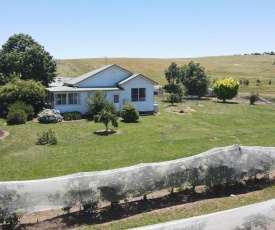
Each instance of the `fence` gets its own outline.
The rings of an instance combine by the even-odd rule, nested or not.
[[[39,180],[0,182],[0,207],[4,207],[11,211],[32,212],[59,208],[103,200],[113,202],[126,199],[126,198],[142,196],[151,192],[174,187],[178,187],[188,185],[194,186],[203,185],[210,186],[237,181],[245,177],[255,176],[259,173],[267,173],[275,168],[275,147],[249,147],[234,145],[226,147],[213,149],[195,156],[159,163],[148,163],[117,169],[104,171],[81,173],[59,177]]]

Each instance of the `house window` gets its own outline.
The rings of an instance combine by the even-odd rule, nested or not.
[[[114,95],[113,96],[113,102],[115,103],[119,103],[119,96],[120,95],[116,94]]]
[[[62,105],[66,104],[66,99],[67,95],[65,94],[56,94],[56,104],[58,105]]]
[[[131,100],[132,102],[139,101],[145,101],[146,99],[146,88],[132,88],[131,91]]]
[[[88,92],[88,98],[92,99],[94,94],[93,92]]]
[[[139,101],[145,101],[146,99],[146,89],[144,88],[139,88]]]
[[[69,104],[80,104],[80,102],[79,93],[69,93],[68,96]]]

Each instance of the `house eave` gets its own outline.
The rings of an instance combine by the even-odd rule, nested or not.
[[[158,83],[154,81],[149,78],[146,77],[141,74],[134,74],[129,77],[117,83],[117,85],[121,86],[122,85],[126,83],[139,76],[143,78],[148,81],[154,85],[158,85]]]
[[[52,92],[79,92],[96,91],[118,91],[122,89],[118,87],[98,87],[90,88],[92,87],[86,88],[81,88],[73,87],[63,86],[61,87],[52,87],[46,88],[47,91]]]

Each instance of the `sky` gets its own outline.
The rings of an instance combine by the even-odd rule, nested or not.
[[[154,58],[187,58],[230,55],[259,52],[259,53],[275,51],[275,0],[0,0],[0,48],[7,41],[10,36],[21,33],[28,34],[56,59],[100,58],[107,57]]]

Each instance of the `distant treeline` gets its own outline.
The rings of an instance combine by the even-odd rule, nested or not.
[[[275,53],[272,51],[270,52],[257,53],[245,54],[243,55],[275,55]]]

